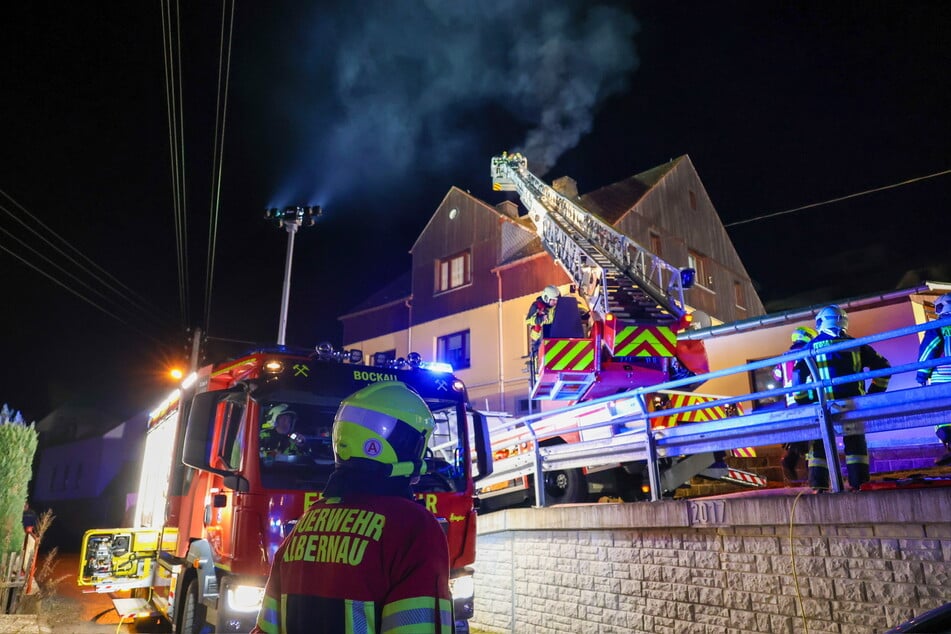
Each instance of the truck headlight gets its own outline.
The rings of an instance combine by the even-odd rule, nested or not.
[[[474,596],[474,581],[472,575],[468,575],[450,579],[450,588],[453,601],[468,600]]]
[[[227,589],[227,604],[230,609],[237,612],[255,612],[259,611],[263,601],[264,591],[264,587],[243,585],[236,585]]]

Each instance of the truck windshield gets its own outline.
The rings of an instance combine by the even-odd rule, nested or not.
[[[332,448],[332,426],[336,408],[310,403],[275,401],[263,401],[261,405],[259,444],[260,473],[263,486],[270,489],[307,490],[322,489],[334,468],[334,456]],[[426,452],[427,471],[413,488],[418,492],[443,492],[464,491],[466,487],[466,473],[462,459],[468,455],[462,444],[466,437],[465,428],[459,429],[466,419],[455,402],[446,408],[431,402],[436,426]]]
[[[289,402],[266,401],[261,404],[261,416],[259,438],[259,454],[262,485],[271,489],[288,489],[311,490],[323,488],[334,467],[331,433],[335,409],[313,404]]]

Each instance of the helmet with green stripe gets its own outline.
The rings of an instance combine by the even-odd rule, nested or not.
[[[391,381],[375,383],[360,390],[343,400],[335,416],[333,431],[333,447],[336,465],[381,473],[386,477],[415,477],[425,473],[425,452],[435,424],[431,411],[421,397],[402,382]]]

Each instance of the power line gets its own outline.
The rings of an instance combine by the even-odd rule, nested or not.
[[[221,180],[228,99],[234,19],[235,2],[231,3],[231,11],[227,42],[227,62],[225,65],[225,17],[226,1],[222,4],[221,29],[218,72],[218,85],[216,97],[216,110],[214,152],[212,170],[211,208],[209,214],[209,221],[204,312],[204,328],[207,333],[210,328],[210,315],[213,283],[220,202]],[[224,75],[224,87],[222,90],[222,75]]]
[[[751,223],[793,213],[804,210],[838,202],[849,199],[858,197],[907,185],[917,182],[941,176],[951,174],[951,169],[942,171],[871,189],[824,201],[814,203],[783,211],[762,215],[747,219],[723,224],[725,228]]]
[[[52,249],[72,264],[80,271],[88,275],[100,284],[118,296],[120,300],[139,310],[151,319],[163,320],[168,317],[104,269],[44,223],[5,191],[0,189],[0,194],[13,203],[18,210],[27,216],[32,224],[26,222],[1,203],[0,209],[33,234],[38,237]],[[11,232],[3,230],[7,234],[47,261],[92,290],[90,286],[41,254]],[[31,225],[37,225],[64,245],[94,269],[79,261],[37,230]],[[94,291],[104,298],[102,293]],[[104,276],[99,275],[96,270]]]

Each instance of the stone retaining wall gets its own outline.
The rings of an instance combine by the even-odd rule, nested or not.
[[[500,511],[480,518],[476,568],[476,611],[473,627],[485,632],[648,633],[779,633],[806,632],[815,633],[861,634],[880,632],[926,610],[951,600],[951,488],[796,496],[793,489],[764,491],[750,497],[663,501],[654,503],[585,505]]]

